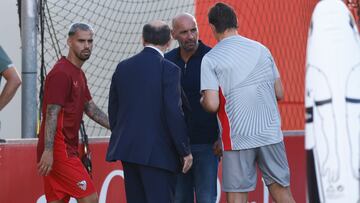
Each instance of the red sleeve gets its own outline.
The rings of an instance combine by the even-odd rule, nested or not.
[[[66,101],[69,96],[71,92],[71,81],[69,77],[63,72],[58,72],[54,74],[49,76],[46,80],[45,89],[45,95],[47,103],[48,104],[57,104],[61,106],[64,106]]]

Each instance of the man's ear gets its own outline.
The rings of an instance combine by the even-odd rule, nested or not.
[[[209,24],[209,25],[213,33],[216,33],[216,29],[214,25],[210,23]]]
[[[141,37],[142,43],[142,44],[145,48],[145,42],[143,36]]]
[[[71,37],[68,37],[67,42],[68,47],[71,47],[71,43],[72,41]]]
[[[175,36],[175,33],[173,28],[171,31],[171,35],[173,39],[177,40]]]

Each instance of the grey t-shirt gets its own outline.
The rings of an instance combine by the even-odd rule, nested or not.
[[[4,71],[8,68],[12,66],[13,66],[12,62],[6,53],[0,45],[0,82],[1,84],[1,80],[2,76],[1,78],[3,71]]]
[[[219,126],[221,126],[221,134],[224,147],[224,150],[237,150],[248,149],[277,143],[282,141],[283,137],[281,130],[281,123],[277,103],[274,84],[276,79],[280,77],[276,65],[270,52],[266,47],[257,42],[238,35],[223,39],[209,52],[204,56],[201,66],[201,90],[218,90],[220,97],[220,105],[218,114]]]

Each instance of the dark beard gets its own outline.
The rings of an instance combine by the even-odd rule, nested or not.
[[[91,51],[90,54],[87,56],[85,56],[80,53],[78,54],[79,53],[75,53],[76,57],[82,61],[84,61],[84,62],[90,58],[91,54]]]

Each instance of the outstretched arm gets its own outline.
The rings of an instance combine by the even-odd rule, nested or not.
[[[85,113],[93,120],[104,127],[108,129],[110,129],[109,120],[107,115],[99,108],[98,109],[97,105],[91,100],[85,104]]]
[[[12,99],[21,83],[21,80],[19,75],[15,68],[16,67],[11,67],[2,72],[2,76],[5,78],[6,82],[6,83],[3,90],[0,95],[0,110],[2,110],[10,101]]]

